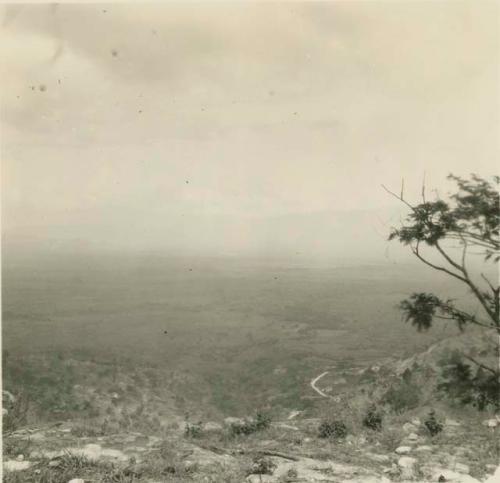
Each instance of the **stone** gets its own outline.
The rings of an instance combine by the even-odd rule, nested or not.
[[[432,446],[426,445],[420,445],[422,446],[418,446],[415,450],[417,452],[432,452],[433,450]]]
[[[400,474],[400,470],[397,465],[393,463],[390,468],[388,468],[384,469],[384,473],[386,473],[393,477],[399,477]]]
[[[8,410],[6,408],[2,408],[2,416],[4,417],[8,415]]]
[[[412,450],[412,448],[408,446],[401,446],[397,448],[396,448],[395,452],[400,455],[402,455],[410,453]]]
[[[72,479],[67,482],[69,483],[85,483],[85,480],[80,478],[74,478],[76,479]]]
[[[224,419],[224,423],[226,426],[230,426],[234,424],[243,424],[244,422],[245,421],[241,418],[231,417],[227,417]]]
[[[398,465],[401,470],[401,475],[403,479],[412,479],[415,475],[414,467],[417,463],[417,459],[412,457],[406,456],[402,456],[398,461]]]
[[[415,441],[419,439],[419,436],[415,433],[410,433],[407,438],[407,439],[411,441]]]
[[[202,427],[202,431],[207,433],[214,432],[222,432],[224,427],[220,424],[216,422],[205,422]]]
[[[103,448],[97,444],[88,444],[82,448],[68,448],[67,452],[77,455],[85,456],[91,460],[99,460],[102,458],[121,461],[128,461],[128,458],[122,451],[114,449],[108,448]]]
[[[421,424],[421,422],[419,418],[414,418],[413,420],[412,418],[411,424],[412,424],[417,427],[419,427]]]
[[[460,473],[468,474],[470,473],[470,469],[468,465],[461,463],[455,463],[454,468],[454,470]]]
[[[372,460],[377,462],[386,463],[390,461],[390,457],[387,455],[383,454],[379,454],[367,453],[366,456]]]
[[[452,427],[457,427],[462,425],[458,422],[452,419],[447,418],[445,421],[445,426]]]
[[[296,431],[300,430],[299,429],[298,427],[294,426],[284,423],[276,422],[278,423],[271,423],[273,427],[289,430]]]
[[[499,480],[500,482],[500,467],[499,465],[496,469],[495,473],[486,480],[485,483],[498,483]]]
[[[16,397],[10,392],[6,390],[3,390],[2,393],[2,398],[5,405],[6,402],[13,405],[16,401]]]
[[[24,460],[24,456],[23,454],[19,454],[16,458],[17,461],[22,461]]]
[[[24,460],[22,461],[12,460],[8,460],[3,462],[3,468],[5,472],[9,472],[22,471],[28,469],[33,464],[29,461]]]
[[[495,418],[487,420],[486,420],[482,422],[483,425],[490,428],[494,428],[497,427],[499,423],[497,419]]]
[[[402,427],[403,431],[407,433],[412,433],[416,432],[417,428],[416,426],[411,423],[405,423]]]
[[[401,468],[407,468],[412,467],[417,463],[417,459],[412,457],[407,456],[403,456],[398,459],[398,466]]]
[[[453,483],[480,483],[478,480],[468,475],[456,472],[451,470],[445,469],[437,470],[433,473],[432,480],[435,481],[443,481]]]
[[[246,478],[246,482],[251,483],[270,483],[276,481],[274,480],[276,479],[269,475],[254,474],[250,475]]]
[[[384,476],[379,477],[377,476],[366,476],[364,475],[363,477],[359,479],[360,478],[346,480],[342,480],[343,483],[391,483],[391,480]],[[332,480],[324,480],[327,481],[334,481]]]

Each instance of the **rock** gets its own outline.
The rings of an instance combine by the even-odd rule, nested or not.
[[[415,433],[410,433],[407,438],[407,439],[411,441],[415,441],[419,439],[419,436]]]
[[[101,458],[122,461],[128,461],[128,458],[122,451],[114,449],[108,448],[103,448],[97,444],[88,444],[82,448],[68,448],[67,451],[72,454],[84,456],[91,460],[100,460]]]
[[[450,470],[444,469],[439,470],[435,470],[432,476],[432,481],[443,481],[453,483],[480,483],[478,480],[468,475],[463,474]]]
[[[415,450],[417,452],[432,452],[433,450],[432,446],[426,445],[420,445],[422,446],[418,446]]]
[[[262,480],[276,482],[287,481],[291,472],[297,475],[292,481],[315,482],[321,482],[340,481],[344,482],[365,481],[364,479],[354,480],[350,479],[359,473],[360,469],[356,467],[337,463],[333,461],[320,460],[304,457],[296,461],[290,461],[280,458],[271,458],[276,465],[276,467],[273,472],[272,480]]]
[[[457,427],[462,425],[458,422],[452,419],[447,418],[445,421],[445,426],[452,427]]]
[[[202,431],[207,433],[214,432],[222,432],[224,427],[220,424],[216,422],[207,422],[202,425]]]
[[[297,416],[301,414],[304,411],[295,410],[293,411],[291,411],[287,419],[289,420],[293,419]]]
[[[403,431],[407,433],[413,433],[417,431],[417,427],[411,423],[405,423],[402,427]]]
[[[24,460],[24,456],[23,454],[19,454],[16,458],[17,461],[22,461]]]
[[[278,423],[271,423],[272,426],[278,428],[290,430],[294,431],[298,431],[299,429],[298,427],[294,426],[284,423],[276,422]]]
[[[53,460],[48,463],[48,465],[49,467],[54,468],[60,466],[61,463],[60,460]]]
[[[498,483],[499,480],[500,482],[500,467],[499,465],[496,469],[495,473],[484,482],[486,483]]]
[[[28,469],[33,464],[29,461],[24,460],[22,461],[12,460],[8,460],[3,462],[3,468],[5,472],[9,472],[22,471]]]
[[[2,408],[2,416],[4,417],[8,415],[8,410],[6,408]]]
[[[486,464],[486,470],[489,472],[493,472],[497,469],[497,465],[491,464]]]
[[[401,470],[401,476],[405,479],[411,479],[415,476],[414,467],[417,462],[417,459],[408,456],[404,456],[398,459],[398,465]]]
[[[499,423],[497,419],[495,418],[487,420],[486,420],[482,422],[483,425],[490,428],[494,428],[497,427]]]
[[[460,473],[468,474],[470,473],[470,469],[468,465],[460,463],[456,463],[454,466],[454,470]]]
[[[419,418],[414,418],[411,422],[414,426],[419,427],[421,424],[421,422]]]
[[[246,482],[251,483],[270,483],[276,481],[274,480],[276,479],[269,475],[254,474],[250,475],[246,478]]]
[[[366,437],[362,436],[362,435],[358,437],[353,435],[349,435],[345,438],[345,442],[352,445],[353,444],[361,446],[367,443]]]
[[[412,448],[408,446],[401,446],[397,448],[396,447],[395,453],[399,454],[400,455],[404,455],[410,453],[412,450]]]
[[[391,483],[391,480],[384,476],[380,477],[376,476],[363,476],[363,477],[359,479],[355,478],[357,479],[342,480],[343,483]],[[334,481],[332,480],[324,480],[327,481]]]
[[[399,476],[400,472],[400,471],[397,465],[396,464],[392,464],[390,468],[387,468],[383,470],[383,472],[388,474],[391,476],[395,477]]]
[[[377,462],[386,463],[390,461],[390,457],[387,455],[383,454],[379,454],[367,453],[366,456],[370,459]]]
[[[410,456],[400,456],[402,457],[398,459],[398,466],[401,468],[413,468],[417,462],[417,458],[413,458]]]
[[[3,390],[2,392],[2,396],[3,402],[4,404],[8,403],[12,405],[16,403],[16,397],[10,392],[6,390]]]
[[[221,467],[234,469],[237,468],[238,462],[236,458],[227,454],[218,454],[208,450],[192,445],[194,446],[190,446],[190,452],[189,459],[184,460],[184,464],[186,468],[190,467],[191,465],[195,465],[200,473],[207,472],[214,468],[221,468]]]
[[[67,482],[69,483],[85,483],[85,480],[84,480],[80,478],[74,478],[76,479],[72,479]]]
[[[224,423],[226,426],[230,426],[234,424],[244,424],[244,420],[241,418],[231,417],[227,417],[224,419]]]
[[[40,442],[46,440],[46,437],[43,432],[38,432],[30,435],[29,439],[32,441]]]

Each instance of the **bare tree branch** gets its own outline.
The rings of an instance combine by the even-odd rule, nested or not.
[[[480,367],[494,374],[495,376],[499,377],[500,374],[498,369],[494,369],[476,360],[470,356],[463,354],[465,358],[469,360]]]
[[[411,246],[410,247],[415,256],[424,263],[430,267],[448,274],[449,275],[465,283],[467,283],[466,279],[458,274],[455,273],[451,271],[444,267],[436,265],[430,262],[421,255],[419,251],[419,244],[418,241],[415,247]]]

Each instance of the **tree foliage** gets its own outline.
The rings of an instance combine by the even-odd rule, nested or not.
[[[423,292],[415,293],[400,303],[404,320],[412,324],[419,331],[427,331],[435,320],[454,320],[462,331],[470,324],[488,331],[500,338],[500,289],[497,275],[496,280],[491,280],[482,272],[473,276],[469,267],[470,256],[479,256],[484,266],[493,263],[496,267],[500,259],[500,198],[498,189],[500,177],[494,176],[490,181],[473,174],[467,180],[451,174],[448,178],[456,184],[456,192],[444,200],[438,197],[432,201],[426,199],[425,186],[422,187],[422,201],[417,204],[411,204],[404,198],[404,189],[398,194],[383,188],[404,203],[409,210],[409,214],[401,225],[391,230],[388,240],[396,240],[408,247],[411,251],[422,263],[459,281],[466,285],[481,307],[480,313],[473,313],[459,307],[454,299],[443,299],[432,293]],[[496,382],[497,387],[500,374],[499,366],[489,367],[468,355],[464,355],[468,360],[481,368],[482,374],[486,371]],[[457,371],[464,370],[462,366]]]

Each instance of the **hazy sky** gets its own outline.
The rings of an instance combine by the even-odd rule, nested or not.
[[[307,222],[305,214],[325,211],[382,209],[393,202],[380,187],[381,182],[397,189],[404,176],[409,195],[418,192],[424,171],[429,186],[442,188],[447,173],[492,175],[498,168],[498,4],[494,2],[402,2],[249,3],[91,4],[15,5],[1,7],[1,127],[3,235],[8,243],[54,243],[57,239],[96,246],[193,247],[206,243],[210,250],[244,247],[252,230],[245,221],[289,215],[291,224]],[[259,237],[259,248],[286,233],[270,235],[267,223]]]

